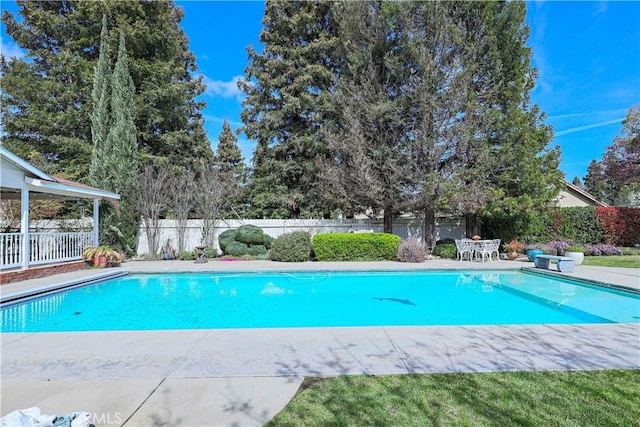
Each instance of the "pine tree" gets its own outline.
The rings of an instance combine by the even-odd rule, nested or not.
[[[219,140],[217,148],[216,163],[221,174],[228,177],[230,182],[241,182],[244,174],[244,159],[240,150],[237,144],[237,137],[230,127],[229,122],[225,119],[223,123],[223,128],[219,136]]]
[[[219,141],[215,161],[216,167],[219,173],[219,179],[223,180],[231,191],[229,193],[229,199],[226,204],[227,209],[222,210],[222,215],[238,215],[244,212],[242,204],[244,201],[243,191],[246,178],[245,174],[244,159],[240,150],[237,144],[237,136],[232,130],[227,119],[223,123],[223,128],[219,136]]]
[[[603,164],[597,161],[598,160],[593,159],[588,166],[585,177],[583,179],[586,190],[598,200],[608,203],[611,203],[611,186],[607,181],[604,172]]]
[[[389,53],[398,47],[388,20],[388,13],[391,5],[377,2],[354,2],[344,4],[342,11],[335,10],[340,18],[340,37],[344,59],[338,84],[331,101],[340,106],[335,122],[325,125],[325,134],[331,155],[321,162],[323,171],[321,175],[325,184],[337,200],[345,202],[343,208],[378,215],[382,210],[384,217],[384,231],[391,234],[393,213],[400,210],[403,196],[402,191],[406,181],[406,161],[403,150],[406,128],[398,75],[400,66],[389,59]]]
[[[624,121],[620,134],[616,137],[611,145],[607,147],[602,160],[605,175],[612,191],[611,202],[621,206],[638,206],[640,202],[640,105],[635,105],[630,108]]]
[[[504,240],[519,236],[541,211],[553,204],[563,184],[563,175],[559,169],[560,149],[549,145],[552,137],[552,128],[543,124],[544,116],[539,107],[531,103],[530,95],[535,85],[536,71],[531,64],[532,49],[526,46],[529,29],[525,22],[526,4],[521,1],[500,3],[473,3],[487,8],[487,20],[490,38],[489,50],[491,58],[495,58],[495,65],[486,70],[486,74],[495,76],[499,83],[495,92],[486,100],[494,105],[488,111],[491,118],[484,142],[486,163],[477,165],[487,171],[486,187],[490,190],[488,202],[482,211],[486,219],[499,222],[503,234],[498,236]]]
[[[99,58],[102,16],[107,14],[110,44],[115,47],[119,37],[118,30],[123,31],[128,47],[129,69],[136,88],[136,93],[132,104],[141,152],[147,157],[170,158],[173,164],[188,166],[200,158],[212,159],[213,154],[203,128],[202,110],[205,104],[195,98],[205,90],[201,79],[192,76],[196,70],[195,59],[188,47],[188,40],[180,26],[183,13],[174,1],[122,1],[114,2],[17,0],[23,19],[19,22],[6,10],[2,18],[7,34],[28,53],[25,59],[2,60],[0,64],[0,88],[3,128],[2,143],[17,154],[26,157],[30,153],[40,153],[51,162],[51,172],[65,175],[69,178],[87,182],[92,150],[92,136],[90,114],[92,110],[91,83],[94,78],[94,66]]]
[[[314,2],[300,1],[284,2],[267,0],[260,41],[266,45],[261,53],[249,48],[249,64],[245,69],[246,79],[239,84],[247,96],[243,106],[242,118],[247,136],[257,141],[257,146],[253,159],[254,168],[250,187],[252,210],[251,215],[256,217],[313,216],[322,214],[330,209],[317,179],[316,156],[326,151],[321,137],[320,128],[325,119],[332,114],[333,108],[329,100],[329,90],[333,85],[336,72],[335,56],[337,43],[335,24],[331,13],[332,3],[324,0]]]

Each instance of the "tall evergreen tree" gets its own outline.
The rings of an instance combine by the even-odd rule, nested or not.
[[[237,137],[231,128],[229,122],[225,119],[223,123],[223,129],[219,135],[219,139],[216,156],[216,164],[221,174],[229,177],[229,181],[242,182],[244,171],[244,159],[240,150],[237,144]]]
[[[73,179],[87,181],[92,148],[90,123],[91,91],[95,64],[98,59],[102,16],[106,14],[110,28],[109,39],[114,47],[119,37],[117,29],[123,31],[128,47],[129,69],[137,91],[132,106],[136,112],[135,119],[141,153],[152,157],[171,158],[172,163],[188,166],[201,157],[211,161],[213,154],[203,128],[202,109],[205,104],[194,99],[205,90],[201,79],[192,77],[196,70],[195,59],[188,47],[188,40],[180,26],[183,13],[172,0],[99,2],[83,0],[54,1],[18,0],[19,12],[23,19],[19,21],[6,10],[1,17],[7,33],[26,53],[26,59],[2,60],[0,64],[0,89],[3,128],[2,143],[24,158],[29,153],[40,153],[52,163],[52,173],[61,173]]]
[[[250,214],[256,217],[297,217],[323,214],[330,209],[317,179],[316,156],[326,152],[320,131],[323,121],[332,114],[333,108],[329,100],[329,90],[333,87],[337,66],[334,59],[338,42],[335,25],[331,11],[332,3],[324,0],[286,2],[267,0],[261,38],[264,48],[261,54],[249,48],[249,64],[245,70],[245,79],[239,85],[247,96],[243,104],[242,118],[247,136],[258,142],[253,159],[253,173],[250,190],[253,210]]]
[[[408,41],[418,76],[416,85],[408,91],[408,99],[413,99],[411,111],[416,120],[412,145],[417,160],[414,175],[417,186],[411,190],[419,196],[416,201],[425,214],[425,237],[430,247],[435,243],[435,212],[448,210],[468,214],[469,224],[480,214],[507,214],[501,219],[511,224],[501,238],[513,237],[534,214],[551,202],[557,194],[562,177],[558,169],[559,151],[548,147],[551,136],[550,128],[544,126],[538,107],[530,104],[530,92],[534,85],[535,72],[530,63],[531,50],[525,44],[529,32],[525,22],[526,6],[522,1],[504,3],[472,3],[434,2],[410,4],[410,27],[415,33]],[[423,41],[415,34],[425,34]]]
[[[101,224],[102,240],[119,246],[127,252],[132,252],[135,245],[139,223],[139,217],[135,203],[139,173],[139,158],[137,138],[137,132],[134,121],[134,112],[132,108],[135,91],[135,87],[129,72],[124,34],[120,32],[117,58],[110,81],[110,112],[109,129],[105,146],[106,150],[102,149],[102,166],[106,172],[106,180],[99,184],[103,188],[120,194],[121,198],[118,209],[109,211],[107,215],[103,215],[103,220]]]
[[[344,59],[337,88],[332,97],[335,104],[339,106],[339,114],[334,122],[328,122],[325,131],[331,157],[319,160],[323,170],[322,177],[328,188],[338,199],[347,202],[346,208],[377,215],[382,211],[384,216],[384,231],[391,234],[393,214],[402,208],[402,192],[406,177],[403,143],[406,137],[405,117],[403,113],[399,77],[403,64],[399,64],[389,56],[398,46],[389,22],[389,15],[393,5],[373,1],[345,3],[336,13],[340,18],[340,37]]]
[[[238,215],[244,212],[244,207],[240,204],[244,203],[244,186],[246,179],[245,173],[244,159],[240,150],[237,144],[237,136],[232,130],[227,119],[223,123],[223,128],[219,136],[219,140],[215,159],[215,163],[219,173],[218,177],[226,183],[228,187],[234,191],[229,191],[229,199],[226,204],[226,208],[222,212],[223,215]]]
[[[135,87],[129,72],[124,34],[120,31],[117,60],[115,64],[111,81],[111,117],[110,126],[107,138],[107,147],[112,151],[105,154],[105,161],[109,166],[112,182],[112,190],[121,193],[129,191],[137,179],[139,168],[139,162],[137,132],[134,120],[135,111],[132,107],[134,103]]]
[[[98,61],[94,69],[94,80],[93,89],[91,94],[92,104],[92,109],[90,115],[93,146],[90,169],[89,171],[91,184],[98,187],[107,179],[107,171],[104,160],[105,154],[111,151],[107,145],[107,138],[109,130],[110,120],[110,111],[109,107],[110,103],[111,83],[111,67],[110,48],[106,15],[103,15],[100,42],[100,51]]]
[[[602,161],[604,168],[604,173],[611,187],[612,192],[611,200],[614,204],[622,206],[640,206],[640,105],[634,105],[629,110],[620,133],[614,140],[612,144],[606,148]]]
[[[597,160],[593,159],[588,166],[585,177],[583,179],[587,191],[597,199],[604,202],[609,203],[611,202],[611,188],[606,179],[602,163],[598,162]]]

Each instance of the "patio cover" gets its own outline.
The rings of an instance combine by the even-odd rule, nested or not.
[[[23,243],[23,253],[29,253],[29,208],[29,199],[40,200],[93,199],[93,235],[94,245],[99,245],[98,236],[99,201],[103,199],[119,200],[121,195],[47,174],[16,155],[0,145],[1,174],[0,178],[1,200],[10,199],[21,199],[21,232],[24,236]],[[28,257],[24,257],[23,268],[28,268]]]

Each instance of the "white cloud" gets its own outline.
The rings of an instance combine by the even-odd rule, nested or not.
[[[206,114],[205,113],[204,118],[207,122],[219,123],[221,124],[226,120],[232,128],[232,129],[236,129],[244,126],[243,122],[232,120],[228,119],[230,118],[223,117],[219,117],[211,115]]]
[[[0,53],[6,57],[4,58],[22,58],[25,56],[25,52],[15,44],[12,40],[8,40],[0,36]]]
[[[555,134],[556,137],[565,135],[581,131],[590,129],[609,125],[613,124],[620,123],[625,119],[623,117],[618,119],[612,120],[604,122],[583,126],[572,128],[557,132]]]
[[[574,118],[591,116],[598,115],[614,115],[625,114],[627,110],[625,109],[617,109],[615,110],[610,110],[598,111],[579,113],[572,113],[557,115],[549,116],[548,118],[549,120],[569,118]]]
[[[204,75],[203,76],[203,82],[206,86],[205,94],[213,96],[220,96],[224,98],[236,98],[240,101],[244,95],[240,90],[237,85],[238,80],[242,79],[244,76],[235,76],[229,81],[213,80]]]

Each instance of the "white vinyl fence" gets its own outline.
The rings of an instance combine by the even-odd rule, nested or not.
[[[282,234],[297,231],[308,231],[312,236],[318,233],[341,233],[361,231],[383,232],[383,220],[363,219],[328,220],[322,219],[285,219],[274,219],[246,220],[219,220],[216,225],[215,233],[216,249],[218,249],[217,240],[219,234],[229,229],[237,228],[242,225],[249,224],[260,227],[264,232],[272,237],[276,238]],[[465,236],[466,225],[464,218],[441,218],[436,220],[436,239],[453,238],[461,238]],[[412,219],[396,219],[393,223],[393,234],[397,235],[404,239],[410,236],[422,238],[423,220],[410,218]],[[185,235],[185,250],[191,251],[203,242],[203,221],[195,219],[189,220]],[[176,221],[172,220],[160,220],[158,248],[163,246],[170,240],[170,246],[177,250],[178,245]],[[138,235],[137,255],[148,254],[149,248],[144,227],[140,227]]]

